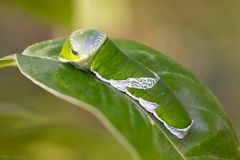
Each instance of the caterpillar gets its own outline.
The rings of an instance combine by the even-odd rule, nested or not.
[[[148,112],[149,112],[169,130],[174,135],[181,139],[186,136],[193,123],[193,121],[187,112],[182,106],[178,100],[170,90],[168,86],[162,81],[160,76],[150,69],[142,65],[133,59],[127,56],[127,54],[120,50],[107,35],[106,33],[92,29],[81,29],[73,32],[66,40],[58,57],[59,60],[64,63],[70,63],[80,70],[89,71],[93,74],[100,80],[112,86],[118,90],[126,94],[136,101]]]

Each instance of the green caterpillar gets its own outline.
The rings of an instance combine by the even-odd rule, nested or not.
[[[169,131],[176,136],[181,139],[185,137],[191,127],[193,122],[185,109],[181,105],[169,89],[167,85],[163,82],[159,76],[150,69],[143,66],[129,57],[119,49],[117,47],[105,33],[91,29],[81,29],[72,33],[65,43],[59,55],[59,60],[66,63],[67,62],[73,64],[76,68],[87,71],[91,71],[99,79],[109,84],[115,88],[125,93],[135,100],[147,111],[153,114],[158,120],[162,122]]]

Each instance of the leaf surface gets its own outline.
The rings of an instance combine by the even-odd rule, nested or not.
[[[63,44],[64,39],[59,39],[39,43],[29,47],[23,53],[23,55],[17,55],[17,63],[21,72],[36,84],[58,97],[76,105],[82,107],[96,115],[103,123],[129,151],[134,159],[152,160],[167,159],[235,159],[239,158],[239,144],[233,129],[220,104],[208,89],[188,71],[169,58],[158,52],[150,48],[132,41],[122,40],[114,40],[114,43],[129,56],[158,74],[162,80],[166,83],[174,95],[188,112],[194,121],[194,123],[188,135],[182,140],[178,139],[166,130],[163,125],[150,114],[143,110],[140,105],[124,94],[97,79],[94,75],[75,69],[72,65],[60,63],[56,58]]]

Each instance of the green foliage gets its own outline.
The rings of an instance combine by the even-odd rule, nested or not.
[[[71,0],[39,0],[6,0],[8,1],[4,0],[2,0],[8,2],[6,3],[11,3],[20,7],[27,11],[36,15],[41,19],[45,19],[49,21],[50,22],[54,22],[54,23],[66,26],[70,26],[72,22],[72,13],[73,1]]]
[[[131,154],[134,159],[152,160],[167,159],[239,159],[239,144],[234,132],[222,108],[216,99],[208,89],[190,73],[173,61],[156,51],[152,49],[132,41],[122,40],[114,40],[114,43],[129,56],[152,70],[160,76],[162,81],[166,84],[183,106],[189,113],[194,122],[193,126],[187,136],[181,140],[177,138],[167,131],[163,125],[150,114],[143,110],[140,105],[124,94],[95,78],[92,74],[81,71],[68,64],[64,64],[60,62],[56,58],[63,44],[65,39],[57,39],[36,44],[29,47],[23,53],[16,56],[16,62],[22,74],[44,89],[58,97],[85,109],[96,115],[103,123]],[[66,139],[71,137],[65,136]]]
[[[82,123],[77,120],[79,116],[79,112],[70,108],[65,108],[57,107],[55,111],[47,110],[47,114],[37,109],[32,108],[9,103],[2,103],[0,106],[0,126],[1,130],[0,135],[0,160],[5,156],[5,159],[16,159],[51,160],[67,160],[92,159],[96,160],[111,159],[121,160],[129,157],[126,151],[119,145],[115,145],[116,143],[111,136],[104,132],[98,130],[90,129],[92,127],[81,127]],[[71,115],[71,118],[67,115]],[[119,154],[119,156],[115,155]]]

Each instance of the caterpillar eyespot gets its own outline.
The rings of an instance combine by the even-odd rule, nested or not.
[[[59,61],[66,62],[73,64],[78,69],[90,71],[100,80],[112,86],[118,90],[125,93],[140,104],[145,110],[149,112],[169,130],[174,135],[181,139],[186,136],[193,123],[193,121],[176,97],[171,92],[168,87],[155,72],[141,65],[137,62],[129,57],[123,52],[109,39],[105,33],[91,29],[81,29],[72,33],[65,43],[59,55]],[[177,113],[172,111],[175,110],[179,111]],[[164,99],[164,101],[160,100]]]
[[[72,50],[72,54],[74,55],[78,55],[78,53],[76,51]]]

